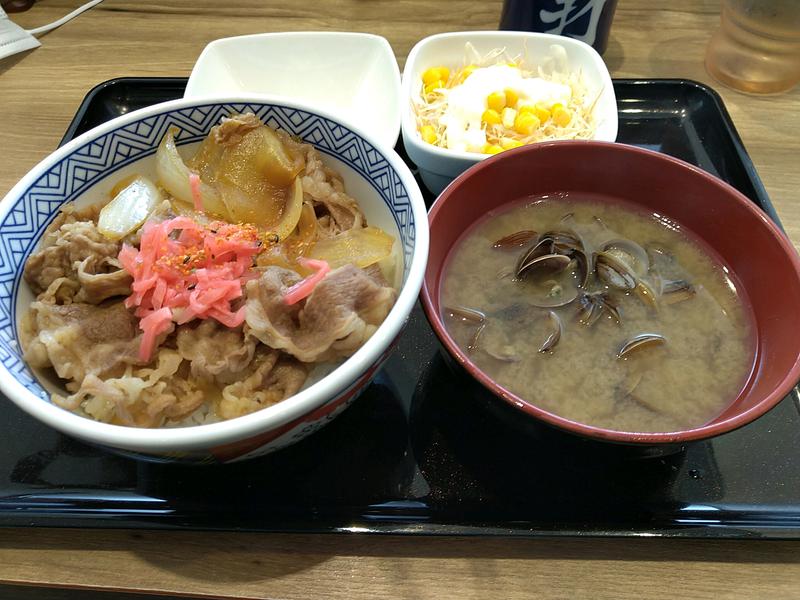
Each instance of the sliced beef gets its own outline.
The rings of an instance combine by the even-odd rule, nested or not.
[[[306,367],[297,361],[274,350],[260,346],[255,358],[250,366],[248,375],[242,379],[223,388],[222,397],[217,407],[217,412],[220,418],[227,419],[245,415],[280,402],[299,391],[307,377]]]
[[[66,397],[54,394],[53,401],[58,405],[71,410],[81,409],[96,420],[123,425],[141,427],[157,427],[163,425],[168,419],[179,420],[188,416],[204,403],[205,395],[202,388],[180,371],[184,360],[175,350],[162,347],[152,366],[130,369],[122,376],[104,380],[91,373],[86,376],[75,393]]]
[[[214,380],[219,383],[230,383],[236,380],[253,359],[257,340],[250,336],[245,336],[241,328],[232,329],[222,326],[213,320],[209,319],[194,327],[186,325],[179,327],[177,334],[177,348],[182,357],[190,362],[191,374],[204,381]]]
[[[298,328],[298,319],[302,306],[298,304],[287,306],[283,300],[284,292],[303,278],[294,271],[275,266],[265,267],[258,279],[247,283],[245,289],[246,304],[245,331],[268,346],[277,349],[285,349],[293,345],[291,338]]]
[[[343,180],[337,172],[325,166],[319,153],[311,144],[299,142],[280,130],[278,134],[285,146],[295,153],[304,157],[305,165],[301,180],[305,200],[312,202],[318,217],[318,232],[325,238],[355,227],[365,227],[366,220],[356,200],[346,194]]]
[[[95,256],[89,256],[77,265],[76,275],[79,287],[73,298],[73,302],[86,302],[92,304],[98,304],[110,298],[129,295],[131,291],[132,278],[122,267],[121,263],[115,258],[99,258]]]
[[[394,289],[351,264],[333,271],[319,283],[302,308],[286,305],[283,300],[286,289],[300,278],[296,273],[277,267],[267,267],[259,279],[248,282],[246,289],[246,330],[270,347],[283,350],[304,362],[324,361],[352,354],[371,336],[387,315],[397,297]]]
[[[32,305],[24,328],[26,332],[24,347],[25,358],[32,366],[41,368],[52,367],[61,378],[68,380],[67,388],[74,391],[88,374],[99,376],[120,374],[128,365],[137,363],[138,345],[136,318],[119,302],[105,306],[77,303],[61,305],[36,300]]]
[[[228,117],[223,117],[219,125],[213,127],[210,133],[213,140],[218,144],[224,146],[233,146],[240,142],[243,137],[249,132],[264,125],[256,115],[251,112],[242,114],[234,114]]]
[[[24,278],[35,294],[40,294],[49,288],[54,281],[63,278],[75,281],[80,285],[76,291],[76,301],[99,303],[112,295],[129,294],[130,277],[118,274],[120,266],[116,259],[120,249],[120,243],[108,239],[98,231],[96,223],[91,220],[78,220],[85,215],[66,208],[47,230],[38,249],[27,260],[24,269]],[[79,277],[79,270],[90,289],[79,295],[82,283]],[[92,276],[102,276],[94,280]],[[113,275],[110,279],[104,275]]]

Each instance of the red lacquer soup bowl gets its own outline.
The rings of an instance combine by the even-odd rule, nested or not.
[[[789,393],[800,377],[800,260],[790,241],[760,208],[725,182],[685,162],[657,153],[626,145],[587,141],[571,141],[536,144],[508,151],[473,166],[447,187],[429,211],[431,238],[429,259],[422,292],[423,307],[436,333],[455,362],[494,396],[492,401],[509,406],[520,419],[542,422],[585,438],[638,446],[678,444],[719,435],[747,424],[770,410]],[[715,418],[701,426],[683,430],[659,433],[620,431],[596,427],[563,418],[509,392],[479,369],[447,332],[440,309],[440,288],[447,257],[463,233],[490,211],[497,211],[526,197],[557,193],[566,191],[568,195],[592,194],[634,204],[643,210],[673,220],[716,253],[742,287],[752,309],[755,348],[753,372],[736,399]]]

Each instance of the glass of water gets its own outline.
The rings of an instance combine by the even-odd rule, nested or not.
[[[720,82],[739,91],[755,94],[775,94],[787,91],[800,82],[800,0],[722,0],[721,27],[713,35],[708,46],[705,61],[707,71]]]

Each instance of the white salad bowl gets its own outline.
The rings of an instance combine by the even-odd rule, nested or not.
[[[553,45],[564,49],[570,72],[580,72],[589,98],[597,98],[592,110],[597,124],[592,140],[616,142],[618,126],[617,104],[610,74],[602,58],[590,45],[575,39],[551,34],[510,31],[472,31],[439,34],[422,39],[409,53],[402,76],[402,100],[401,117],[402,139],[409,158],[417,166],[424,184],[431,192],[438,194],[455,178],[474,164],[490,155],[438,147],[424,142],[418,129],[414,109],[414,101],[418,93],[422,74],[429,68],[437,66],[460,67],[473,60],[466,46],[471,45],[480,57],[502,48],[511,57],[522,56],[528,66],[539,66],[554,56]]]
[[[327,107],[331,113],[366,132],[389,148],[396,144],[400,131],[400,72],[393,50],[386,39],[377,35],[352,32],[283,32],[240,36],[215,40],[207,45],[196,62],[186,87],[185,98],[225,94],[267,94]]]
[[[333,114],[293,101],[242,96],[208,99],[182,99],[151,106],[114,119],[76,138],[40,162],[0,201],[0,391],[27,413],[60,431],[82,440],[150,459],[184,462],[231,462],[257,456],[282,448],[317,430],[345,408],[368,383],[390,352],[417,299],[425,269],[428,249],[428,223],[423,197],[410,171],[398,155],[358,128],[342,124]],[[34,296],[22,278],[23,266],[45,230],[64,204],[72,201],[84,206],[101,200],[119,179],[130,173],[154,174],[154,154],[165,132],[172,126],[179,127],[178,146],[197,144],[224,115],[251,110],[270,126],[283,129],[318,147],[327,165],[341,173],[348,193],[357,199],[369,222],[394,235],[398,262],[399,295],[387,318],[361,348],[327,374],[284,401],[254,413],[226,421],[185,427],[143,429],[101,423],[52,405],[45,380],[40,378],[23,362],[18,323]]]

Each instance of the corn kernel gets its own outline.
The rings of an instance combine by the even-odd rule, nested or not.
[[[559,110],[554,109],[552,113],[552,117],[555,124],[559,126],[563,127],[567,126],[570,122],[572,118],[572,113],[568,110],[563,108],[557,109]]]
[[[492,92],[487,97],[487,104],[488,108],[492,109],[499,112],[503,110],[506,106],[506,96],[504,92]]]
[[[563,109],[564,108],[563,104],[559,103],[554,103],[550,108],[550,113],[554,112],[559,109]]]
[[[511,138],[505,137],[500,139],[500,144],[504,150],[507,150],[519,147],[525,145],[521,141]]]
[[[515,120],[517,116],[517,111],[509,107],[507,107],[502,110],[501,116],[502,124],[507,128],[511,128],[514,126]]]
[[[504,89],[505,97],[507,106],[513,107],[517,104],[519,100],[519,96],[516,90],[510,89]]]
[[[488,125],[494,125],[499,124],[502,122],[500,114],[496,110],[492,109],[486,109],[483,113],[480,120]]]
[[[443,88],[445,85],[444,81],[440,80],[437,80],[433,82],[425,85],[424,89],[425,95],[430,94],[441,88]]]
[[[422,76],[422,80],[424,84],[429,85],[441,80],[446,81],[449,77],[449,68],[441,66],[439,67],[431,67],[424,72]]]
[[[497,154],[503,151],[503,149],[500,145],[490,144],[487,143],[482,150],[486,154]]]
[[[536,104],[533,108],[532,113],[537,116],[537,117],[541,123],[545,123],[547,121],[551,118],[551,112],[541,104]]]
[[[531,135],[541,124],[538,118],[533,113],[527,112],[519,114],[514,121],[513,126],[515,131],[523,135]]]
[[[534,105],[529,104],[525,103],[527,104],[522,104],[516,108],[521,113],[527,112],[528,113],[532,113],[536,110],[535,109]]]
[[[426,142],[430,144],[435,144],[438,138],[434,127],[430,125],[424,125],[420,130],[421,138]]]

